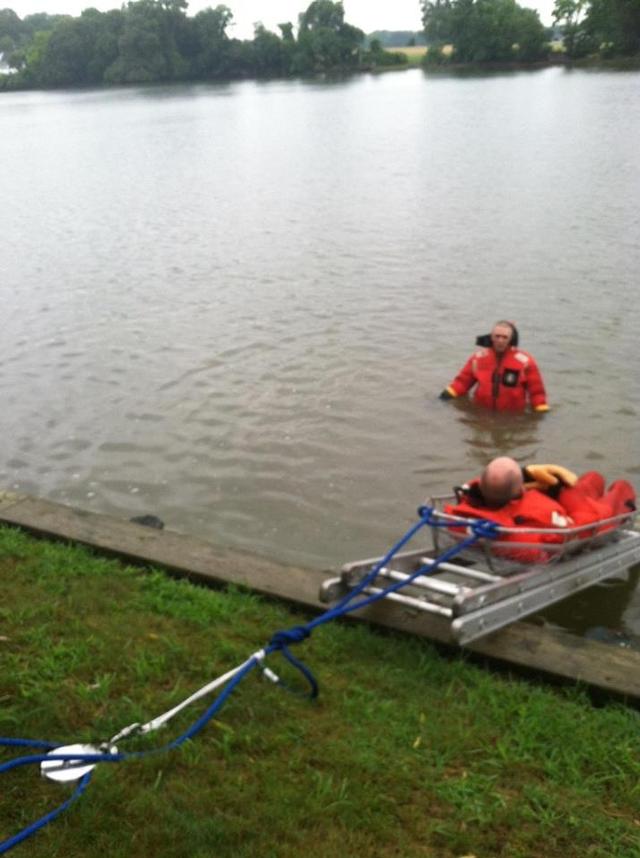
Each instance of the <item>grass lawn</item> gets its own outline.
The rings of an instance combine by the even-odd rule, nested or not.
[[[36,858],[286,858],[290,856],[394,856],[504,858],[636,858],[640,852],[640,715],[618,703],[595,709],[582,691],[550,689],[480,669],[459,657],[445,658],[423,641],[347,623],[326,625],[295,650],[320,681],[320,699],[313,703],[264,681],[255,670],[239,687],[215,720],[179,750],[136,761],[98,767],[84,797],[61,817],[11,853]],[[36,541],[14,530],[0,528],[0,735],[44,739],[64,744],[105,739],[129,723],[157,716],[267,643],[273,631],[306,621],[304,616],[245,592],[209,590],[97,557],[82,549]],[[0,841],[63,801],[71,789],[41,778],[35,766],[2,774],[0,794]],[[162,745],[181,733],[208,705],[201,700],[144,744]],[[298,679],[274,656],[269,665],[294,683]],[[140,739],[121,743],[120,750],[140,748]]]

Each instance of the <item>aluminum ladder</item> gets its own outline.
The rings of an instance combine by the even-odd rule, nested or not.
[[[620,529],[589,539],[573,542],[571,551],[562,551],[554,562],[527,566],[493,557],[489,545],[462,551],[453,562],[441,563],[431,575],[426,572],[398,592],[388,594],[385,598],[405,606],[409,610],[417,610],[437,615],[448,621],[452,640],[462,645],[466,644],[555,603],[602,580],[623,572],[640,561],[640,533],[633,530]],[[441,544],[433,548],[399,553],[394,557],[390,568],[381,567],[376,578],[362,592],[368,594],[379,593],[393,582],[405,580],[423,566],[432,565],[441,551]],[[320,600],[328,604],[343,597],[363,580],[382,558],[351,562],[343,566],[339,576],[327,579],[320,588]]]

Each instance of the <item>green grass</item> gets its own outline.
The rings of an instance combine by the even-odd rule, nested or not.
[[[182,749],[143,760],[97,768],[86,795],[69,812],[14,851],[35,858],[139,858],[262,858],[300,856],[405,856],[539,858],[637,858],[640,839],[640,726],[638,713],[617,703],[595,709],[579,689],[549,690],[526,681],[496,676],[459,658],[444,658],[422,641],[345,623],[323,627],[294,651],[312,668],[322,687],[318,703],[289,694],[251,673],[215,720]],[[245,592],[209,590],[97,557],[84,550],[33,540],[16,531],[0,528],[0,734],[70,743],[107,738],[129,723],[159,715],[266,643],[274,630],[305,621],[305,617]],[[0,784],[0,840],[63,801],[70,789],[45,780],[31,767],[3,775]],[[208,704],[202,700],[152,738],[161,745],[182,732]],[[297,682],[276,656],[269,666]]]

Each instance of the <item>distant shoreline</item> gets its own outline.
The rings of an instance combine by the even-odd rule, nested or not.
[[[137,82],[112,84],[93,84],[58,87],[41,87],[31,86],[22,81],[15,81],[15,74],[0,72],[0,93],[7,92],[31,91],[52,92],[64,90],[69,91],[92,89],[108,90],[126,87],[153,87],[180,84],[215,84],[241,82],[250,80],[264,82],[279,80],[311,80],[332,77],[342,77],[360,74],[378,74],[419,69],[427,73],[440,75],[454,73],[458,75],[500,72],[534,71],[554,67],[563,67],[570,69],[601,71],[607,70],[618,71],[640,71],[640,56],[624,57],[605,59],[592,57],[571,61],[561,53],[546,59],[530,62],[506,62],[444,63],[427,66],[420,61],[426,50],[419,47],[411,49],[393,49],[392,53],[405,53],[409,50],[414,51],[408,63],[387,66],[381,65],[373,65],[347,71],[338,69],[310,76],[264,77],[235,77],[215,79],[196,79],[177,81],[157,81],[146,83]]]

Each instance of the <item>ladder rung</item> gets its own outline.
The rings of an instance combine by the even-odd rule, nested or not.
[[[502,576],[497,575],[462,566],[456,564],[442,563],[437,566],[437,570],[449,571],[459,575],[480,581],[498,581],[502,580]],[[434,565],[435,561],[431,558],[425,557],[420,558],[421,565]]]
[[[441,580],[435,577],[431,578],[423,576],[419,576],[411,582],[411,586],[415,586],[430,590],[444,595],[453,596],[457,596],[462,592],[466,591],[467,588],[457,584]],[[380,576],[394,580],[401,581],[405,581],[409,576],[405,573],[383,567],[379,573]]]
[[[453,615],[451,609],[426,601],[397,593],[388,593],[385,598],[420,610],[441,615],[450,619]],[[364,589],[364,592],[374,595],[383,592],[383,589],[371,586]]]

